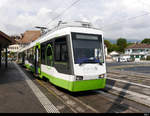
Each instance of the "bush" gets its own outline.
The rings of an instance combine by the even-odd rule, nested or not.
[[[150,60],[150,56],[147,56],[146,60]]]

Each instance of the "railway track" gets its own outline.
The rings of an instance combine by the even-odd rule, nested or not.
[[[47,82],[45,82],[41,80],[37,80],[41,85],[53,94],[54,94],[62,101],[70,107],[74,113],[139,113],[143,111],[138,110],[132,106],[127,103],[131,103],[132,102],[128,100],[123,98],[123,97],[106,92],[103,90],[92,91],[76,93],[71,93],[67,91],[60,88],[56,87],[53,85]]]
[[[123,80],[135,83],[138,83],[144,85],[150,86],[150,75],[148,74],[137,73],[135,72],[123,71],[111,70],[113,71],[108,71],[107,76],[111,78],[116,79]]]
[[[131,71],[131,73],[123,72],[119,73],[118,71],[112,71],[114,72],[109,72],[108,74],[107,85],[107,89],[110,93],[111,92],[118,95],[119,91],[123,91],[122,94],[126,93],[127,94],[123,96],[126,97],[126,98],[134,101],[145,105],[149,107],[150,107],[150,83],[149,81],[150,79],[148,75],[141,76],[141,74],[137,73],[134,72],[134,75]]]
[[[69,109],[70,107],[71,112],[78,113],[146,113],[150,111],[150,107],[139,102],[137,102],[131,99],[128,99],[129,95],[126,91],[120,91],[113,89],[110,87],[111,83],[107,83],[107,85],[105,89],[93,91],[82,92],[76,93],[72,93],[60,88],[55,86],[48,82],[42,80],[36,79],[33,81],[38,84],[42,87],[44,91],[47,91],[47,93],[52,95],[60,101],[57,102],[63,102],[61,103],[65,104],[60,106],[61,105],[55,106],[59,109],[65,111],[66,113],[65,108],[67,107],[63,106],[66,105]],[[120,87],[117,81],[114,87],[123,88],[125,89],[129,87],[129,85],[124,85],[120,84]],[[29,74],[32,79],[33,77],[33,75]],[[25,73],[29,73],[26,69]]]

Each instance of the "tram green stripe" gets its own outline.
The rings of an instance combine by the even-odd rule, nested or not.
[[[34,72],[34,68],[28,64],[25,64],[25,67],[33,72]]]
[[[94,90],[102,88],[104,88],[106,84],[106,79],[89,80],[77,81],[75,81],[73,82],[61,79],[55,77],[47,74],[43,72],[42,71],[41,75],[44,76],[49,79],[50,82],[58,86],[73,92],[76,92],[90,90]]]
[[[90,90],[94,90],[102,88],[104,88],[106,84],[106,79],[102,79],[90,80],[77,81],[73,81],[73,82],[61,79],[58,78],[47,74],[43,72],[41,72],[40,78],[44,77],[43,76],[49,79],[49,81],[55,85],[68,90],[74,92],[83,91]],[[29,70],[34,71],[34,68],[27,64],[25,65]],[[39,68],[38,71],[40,71]]]
[[[63,88],[68,89],[68,81],[57,78],[53,76],[47,74],[43,72],[41,72],[41,75],[47,78],[47,80],[48,78],[50,82],[58,86]]]
[[[25,64],[25,66],[27,69],[31,69],[31,66],[29,64]]]

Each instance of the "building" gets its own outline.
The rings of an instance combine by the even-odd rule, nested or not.
[[[130,56],[130,58],[136,60],[134,61],[139,61],[143,59],[146,59],[148,55],[149,57],[150,55],[150,45],[148,44],[143,44],[135,43],[137,44],[130,45],[130,46],[126,48],[125,53],[125,54]]]
[[[15,43],[15,41],[13,40],[6,34],[1,31],[0,32],[0,68],[1,66],[2,61],[1,63],[1,61],[4,60],[5,61],[5,65],[6,69],[8,65],[7,59],[8,61],[8,54],[7,50],[8,46]],[[3,52],[5,54],[3,57]],[[4,59],[4,57],[5,57],[5,58]]]
[[[17,58],[17,54],[18,50],[19,50],[24,47],[28,45],[32,42],[38,39],[41,35],[41,31],[33,30],[29,30],[31,31],[27,31],[23,34],[20,35],[22,36],[11,36],[11,39],[16,41],[17,42],[13,45],[10,45],[8,48],[9,57],[13,58]]]
[[[127,62],[132,61],[130,59],[130,55],[126,54],[120,54],[120,56],[119,56],[117,61],[120,62]]]
[[[23,33],[21,38],[18,42],[21,48],[26,46],[30,44],[32,42],[38,39],[41,35],[41,31],[37,30],[28,30],[28,32],[27,30],[24,34]]]
[[[18,51],[20,47],[18,44],[14,44],[16,45],[10,45],[8,48],[8,52],[14,52],[14,53],[18,52]]]
[[[118,59],[120,55],[118,52],[114,51],[112,51],[109,55],[111,56],[113,61],[118,61]]]
[[[106,45],[104,45],[105,56],[107,57],[108,55],[108,49]]]
[[[41,31],[35,30],[30,30],[26,31],[23,35],[22,33],[21,36],[11,36],[11,40],[12,39],[16,41],[16,44],[14,45],[10,45],[8,49],[8,51],[13,52],[17,52],[19,49],[28,45],[32,42],[38,39],[41,35]]]

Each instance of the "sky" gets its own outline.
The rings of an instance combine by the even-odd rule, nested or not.
[[[49,28],[51,28],[55,25],[61,20],[66,22],[66,21],[70,22],[71,21],[84,21],[92,23],[94,27],[100,28],[104,33],[104,37],[107,38],[113,39],[115,40],[121,37],[125,38],[129,40],[132,39],[141,40],[145,38],[150,38],[150,0],[81,0],[76,4],[65,12],[62,16],[53,21],[51,20],[58,16],[67,8],[73,3],[77,0],[20,0],[0,0],[0,30],[4,32],[9,35],[16,35],[22,33],[23,33],[27,30],[33,30],[35,26],[45,26]]]

